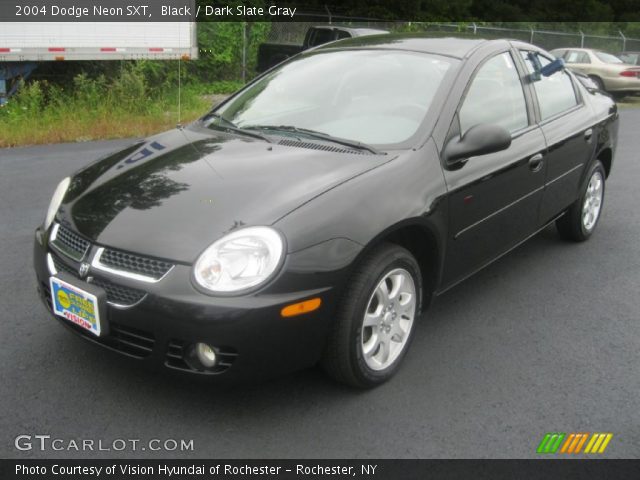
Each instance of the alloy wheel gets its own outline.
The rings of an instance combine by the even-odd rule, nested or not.
[[[582,221],[584,229],[589,232],[594,228],[599,216],[602,204],[603,192],[603,187],[604,183],[601,171],[595,170],[592,175],[585,193],[582,211]]]
[[[362,323],[361,346],[363,357],[368,367],[377,371],[386,369],[395,362],[405,348],[414,322],[416,311],[416,294],[415,283],[411,275],[407,270],[399,268],[387,273],[379,282],[369,300]]]

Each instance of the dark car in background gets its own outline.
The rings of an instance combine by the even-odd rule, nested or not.
[[[579,48],[570,48],[566,49],[557,49],[550,52],[555,56],[564,60],[567,66],[571,69],[589,76],[599,89],[606,91],[620,97],[630,94],[640,93],[640,67],[632,67],[617,56],[598,50]]]
[[[265,42],[258,46],[257,68],[257,72],[261,73],[289,58],[305,50],[338,40],[373,35],[386,34],[390,32],[380,29],[350,27],[331,25],[313,26],[307,30],[302,46],[294,43],[277,43]]]
[[[398,369],[433,296],[445,292],[554,222],[563,238],[583,242],[594,233],[603,208],[606,179],[611,172],[617,140],[618,116],[616,105],[607,94],[587,89],[546,52],[532,45],[516,41],[385,35],[344,40],[306,52],[262,75],[192,125],[150,137],[91,164],[59,183],[43,224],[35,230],[34,261],[40,295],[50,313],[65,326],[86,339],[144,363],[205,378],[247,378],[284,373],[320,363],[333,378],[357,387],[372,387],[389,379]]]

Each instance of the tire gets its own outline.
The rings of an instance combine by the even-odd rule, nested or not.
[[[605,91],[605,87],[603,82],[601,78],[597,76],[593,75],[589,75],[589,77],[595,84],[599,90]]]
[[[584,186],[582,188],[579,197],[563,216],[556,221],[556,225],[559,232],[562,237],[568,240],[579,242],[587,240],[594,232],[601,214],[604,203],[605,184],[606,174],[603,166],[601,162],[596,160],[589,169]]]
[[[356,268],[339,304],[321,363],[326,372],[337,381],[357,388],[372,388],[390,379],[397,371],[410,345],[422,305],[422,279],[419,266],[412,254],[408,250],[393,244],[382,244],[363,258]]]

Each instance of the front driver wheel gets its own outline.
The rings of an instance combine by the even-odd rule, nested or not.
[[[603,166],[600,161],[596,161],[592,166],[587,177],[587,181],[581,192],[581,194],[577,201],[571,206],[565,215],[556,221],[557,228],[562,237],[575,241],[583,241],[589,238],[594,231],[600,217],[604,200],[605,184],[605,180],[606,174]]]
[[[384,244],[366,256],[359,265],[350,281],[338,310],[322,361],[323,367],[334,379],[355,387],[368,388],[381,384],[395,374],[409,347],[422,303],[422,283],[419,265],[409,251],[397,245]]]

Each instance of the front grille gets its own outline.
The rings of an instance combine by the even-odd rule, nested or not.
[[[279,141],[278,144],[286,146],[310,149],[339,153],[358,154],[364,154],[371,155],[371,152],[364,150],[360,150],[345,148],[336,147],[332,145],[314,143],[312,142],[304,142],[296,140],[291,140],[285,139]]]
[[[86,330],[70,322],[64,322],[78,333],[91,340],[129,356],[140,359],[147,357],[152,353],[155,343],[155,339],[152,333],[143,331],[135,328],[115,323],[109,323],[109,334],[102,337],[97,337]]]
[[[146,292],[136,289],[116,284],[104,279],[95,277],[89,282],[92,284],[104,289],[107,295],[107,301],[115,305],[129,307],[138,303],[146,296]]]
[[[140,358],[144,358],[151,354],[155,343],[155,339],[152,333],[143,331],[132,327],[126,327],[122,325],[111,323],[109,335],[103,338],[106,344],[124,353]]]
[[[99,259],[100,263],[110,268],[149,277],[158,280],[164,276],[173,266],[171,263],[156,259],[142,256],[117,250],[105,248]]]
[[[227,347],[215,347],[218,359],[218,363],[211,370],[204,370],[195,368],[188,363],[185,357],[187,346],[184,341],[173,339],[169,342],[166,354],[165,364],[167,367],[194,373],[207,374],[217,374],[222,373],[229,369],[237,358],[238,354],[235,349]]]
[[[76,277],[78,277],[78,271],[65,263],[55,255],[52,255],[53,262],[55,267],[56,271],[60,272],[61,271],[67,273]]]
[[[79,235],[60,224],[57,224],[57,229],[55,237],[51,243],[57,250],[69,257],[77,261],[81,261],[83,259],[90,247],[90,243]]]
[[[146,292],[137,289],[116,284],[100,277],[87,278],[88,283],[93,284],[105,290],[107,295],[107,301],[118,306],[130,307],[140,302],[146,296]],[[65,272],[79,279],[77,270],[63,262],[61,259],[54,255],[52,255],[53,262],[57,272]]]
[[[86,330],[73,323],[60,318],[65,325],[86,338],[112,349],[135,358],[144,358],[148,356],[152,353],[155,343],[155,339],[152,333],[116,323],[111,322],[109,325],[109,334],[103,337],[97,337]],[[44,282],[40,283],[41,293],[50,310],[53,308],[51,298],[50,287]]]

